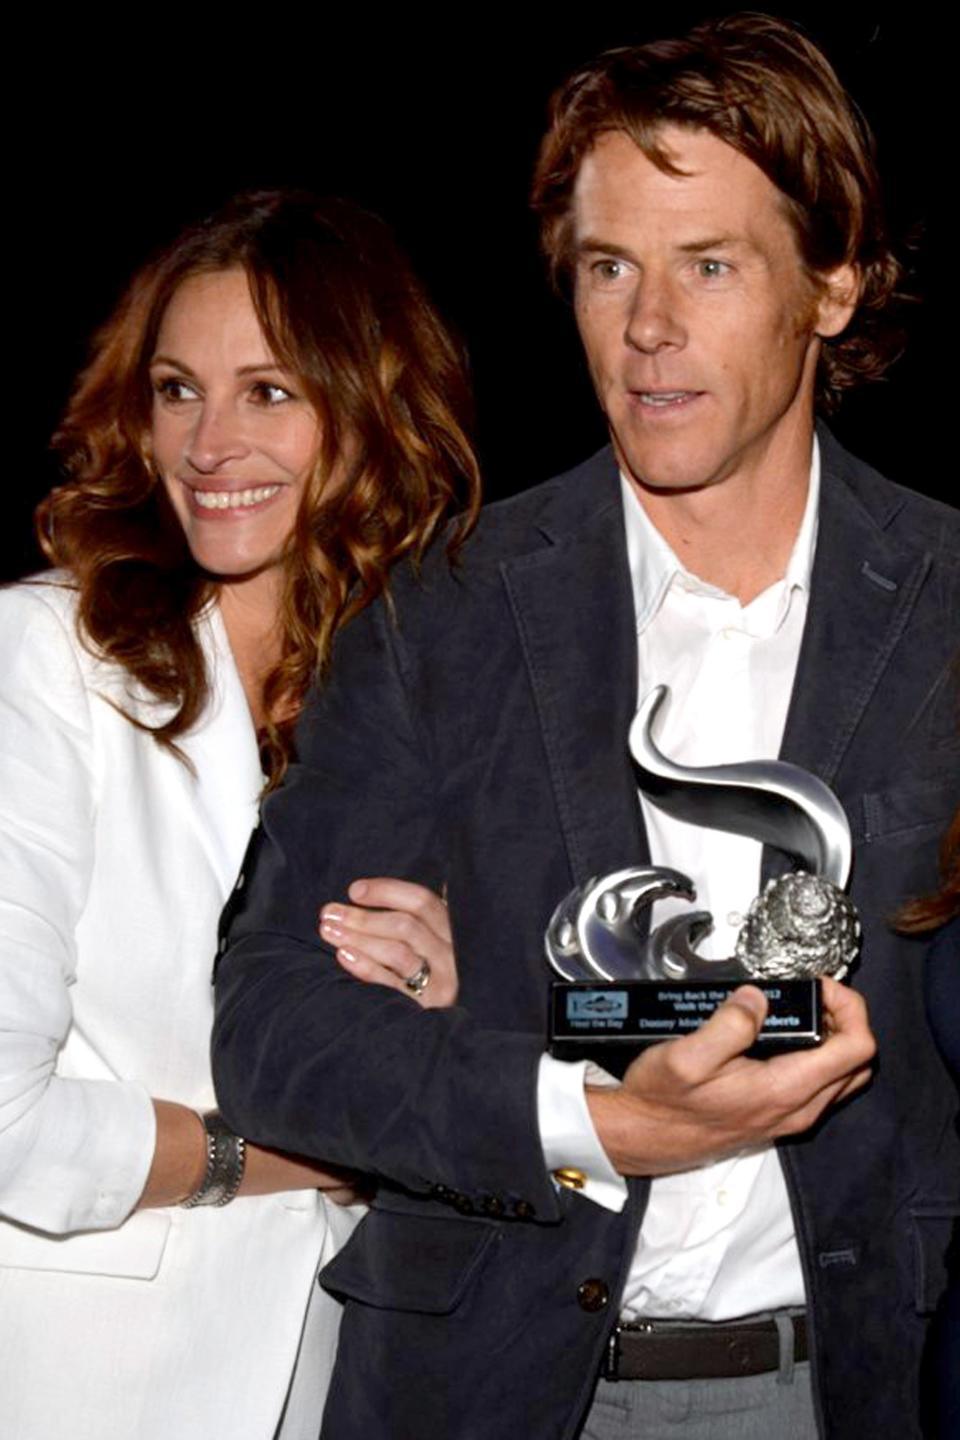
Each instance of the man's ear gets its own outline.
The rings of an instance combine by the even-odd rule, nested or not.
[[[816,304],[815,333],[822,338],[832,338],[843,332],[854,314],[860,294],[861,279],[858,267],[852,264],[845,264],[819,276],[820,291]]]

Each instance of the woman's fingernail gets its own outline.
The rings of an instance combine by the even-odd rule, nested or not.
[[[334,905],[328,905],[323,907],[321,914],[322,921],[337,924],[344,924],[346,917],[343,911]]]
[[[324,917],[321,924],[321,932],[324,936],[333,940],[338,940],[343,937],[344,932],[341,926],[332,922],[330,918]]]
[[[339,948],[337,952],[339,958],[351,964],[355,964],[357,960],[357,956],[351,950],[343,948]]]
[[[368,888],[368,883],[364,880],[355,880],[348,888],[348,893],[352,899],[360,900],[366,895]]]

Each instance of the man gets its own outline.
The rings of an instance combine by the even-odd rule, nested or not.
[[[788,24],[749,15],[698,27],[688,38],[602,56],[558,96],[534,191],[554,272],[572,281],[577,318],[613,447],[573,472],[489,511],[453,575],[439,556],[423,577],[396,580],[395,610],[368,613],[344,633],[331,680],[304,717],[300,765],[266,811],[221,968],[216,1060],[221,1101],[233,1124],[259,1140],[356,1166],[381,1178],[377,1205],[323,1281],[346,1300],[341,1349],[323,1433],[331,1437],[655,1435],[682,1410],[684,1435],[918,1435],[923,1316],[935,1304],[958,1183],[949,1084],[926,1035],[918,992],[920,951],[889,928],[899,901],[932,881],[936,841],[958,792],[949,662],[960,570],[957,517],[886,482],[814,429],[814,406],[885,363],[879,319],[898,277],[883,238],[868,140],[824,57]],[[762,880],[759,845],[672,822],[636,795],[625,738],[638,700],[659,682],[673,691],[660,748],[683,763],[708,764],[781,753],[834,785],[849,814],[857,849],[853,894],[864,921],[863,957],[851,988],[824,982],[831,1032],[819,1051],[760,1062],[743,1057],[764,1017],[760,993],[745,987],[696,1035],[646,1051],[617,1086],[544,1056],[544,925],[573,883],[650,859],[694,874],[722,954]],[[422,1012],[395,993],[355,985],[317,949],[313,898],[344,895],[357,876],[390,873],[447,888],[461,972],[460,1007]],[[362,916],[337,906],[330,937],[362,949]],[[763,877],[787,862],[764,854]]]

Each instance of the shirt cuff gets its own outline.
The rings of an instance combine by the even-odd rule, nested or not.
[[[559,1169],[580,1171],[585,1183],[576,1186],[577,1193],[611,1211],[621,1212],[627,1197],[627,1183],[613,1167],[597,1136],[589,1111],[585,1093],[586,1061],[569,1063],[544,1054],[539,1063],[537,1094],[538,1120],[545,1164],[551,1173]]]

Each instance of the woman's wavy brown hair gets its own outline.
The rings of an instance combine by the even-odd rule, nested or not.
[[[843,333],[822,343],[817,376],[818,402],[826,412],[835,408],[844,390],[860,381],[879,378],[902,348],[903,334],[895,319],[902,269],[888,242],[871,133],[822,52],[794,25],[770,16],[744,12],[699,24],[687,36],[608,52],[571,78],[553,98],[550,127],[541,147],[531,199],[540,218],[542,244],[556,285],[568,286],[574,261],[572,199],[581,163],[601,134],[620,131],[630,136],[650,160],[666,173],[678,173],[662,144],[662,127],[672,125],[708,131],[756,164],[780,192],[810,282],[821,289],[825,273],[848,263],[856,267],[860,285],[857,311]]]
[[[279,364],[293,373],[319,415],[321,452],[305,490],[283,565],[281,658],[264,681],[265,726],[260,734],[270,786],[279,783],[289,758],[293,726],[307,688],[327,667],[336,630],[388,589],[389,568],[403,556],[417,564],[449,512],[460,511],[448,540],[451,559],[475,521],[479,506],[479,471],[467,434],[472,405],[464,360],[383,222],[349,203],[291,191],[242,194],[208,220],[188,230],[135,276],[118,308],[96,338],[91,362],[80,377],[54,442],[69,476],[37,509],[38,534],[47,558],[70,571],[79,593],[78,630],[86,645],[119,664],[160,701],[175,705],[173,717],[151,729],[158,742],[171,747],[200,719],[208,694],[208,679],[193,623],[215,593],[215,579],[198,571],[149,456],[152,397],[148,371],[163,313],[175,291],[190,276],[243,268],[265,338]]]
[[[947,924],[951,920],[960,916],[960,810],[958,810],[941,842],[940,851],[940,863],[941,885],[936,892],[909,902],[900,909],[895,920],[896,929],[913,934],[927,933]]]

